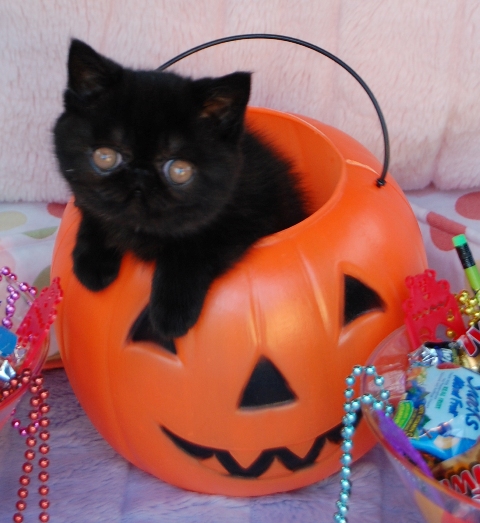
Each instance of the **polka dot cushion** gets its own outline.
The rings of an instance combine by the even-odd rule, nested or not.
[[[423,237],[427,254],[429,267],[435,270],[439,279],[449,280],[452,292],[458,292],[463,289],[470,289],[452,242],[453,235],[465,234],[474,257],[480,264],[480,190],[471,190],[439,191],[433,188],[429,188],[421,190],[405,192],[417,218]]]
[[[22,279],[41,289],[50,283],[50,267],[53,248],[59,224],[65,205],[53,203],[0,203],[0,266],[8,266]],[[49,354],[47,360],[47,366],[52,367],[60,365],[60,359],[53,329],[52,328]]]

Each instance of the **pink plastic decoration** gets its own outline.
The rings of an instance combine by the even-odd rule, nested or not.
[[[62,292],[59,283],[59,278],[55,278],[49,287],[43,289],[39,295],[33,302],[18,329],[16,333],[18,337],[18,344],[24,346],[30,343],[30,348],[24,366],[28,367],[30,363],[35,360],[45,338],[56,317],[56,305],[62,300]]]
[[[434,270],[428,269],[421,274],[407,277],[406,282],[410,297],[402,303],[405,316],[405,322],[409,339],[414,349],[427,341],[445,341],[445,338],[441,339],[439,335],[439,327],[443,327],[447,331],[452,332],[453,337],[457,338],[466,332],[462,317],[456,299],[450,291],[449,283],[445,280],[436,281],[436,274]]]

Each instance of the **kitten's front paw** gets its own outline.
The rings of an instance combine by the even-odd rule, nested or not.
[[[114,251],[109,251],[93,256],[86,252],[80,253],[74,251],[74,272],[80,282],[91,291],[99,291],[109,286],[116,278],[119,271],[121,260],[121,256]]]
[[[193,307],[165,301],[163,303],[156,300],[156,302],[151,301],[149,309],[150,321],[155,331],[162,337],[168,339],[178,338],[186,334],[189,329],[196,323],[200,313],[201,307]]]

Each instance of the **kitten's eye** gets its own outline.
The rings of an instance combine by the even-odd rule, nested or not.
[[[184,160],[180,160],[170,160],[165,163],[163,167],[163,171],[168,180],[170,180],[173,184],[177,185],[181,185],[185,184],[191,180],[193,176],[195,171],[194,166],[190,163]]]
[[[95,166],[102,171],[109,172],[119,166],[122,161],[122,155],[116,151],[110,148],[106,147],[102,147],[95,150],[92,155],[92,160]]]

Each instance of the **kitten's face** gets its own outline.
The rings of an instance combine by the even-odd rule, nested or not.
[[[240,168],[239,144],[242,134],[244,113],[250,90],[250,74],[238,73],[217,79],[191,80],[167,73],[126,70],[100,55],[81,42],[72,41],[69,59],[69,82],[65,97],[65,111],[58,120],[54,131],[56,152],[62,173],[72,188],[77,204],[83,211],[134,230],[169,236],[194,232],[217,216],[228,202]]]

